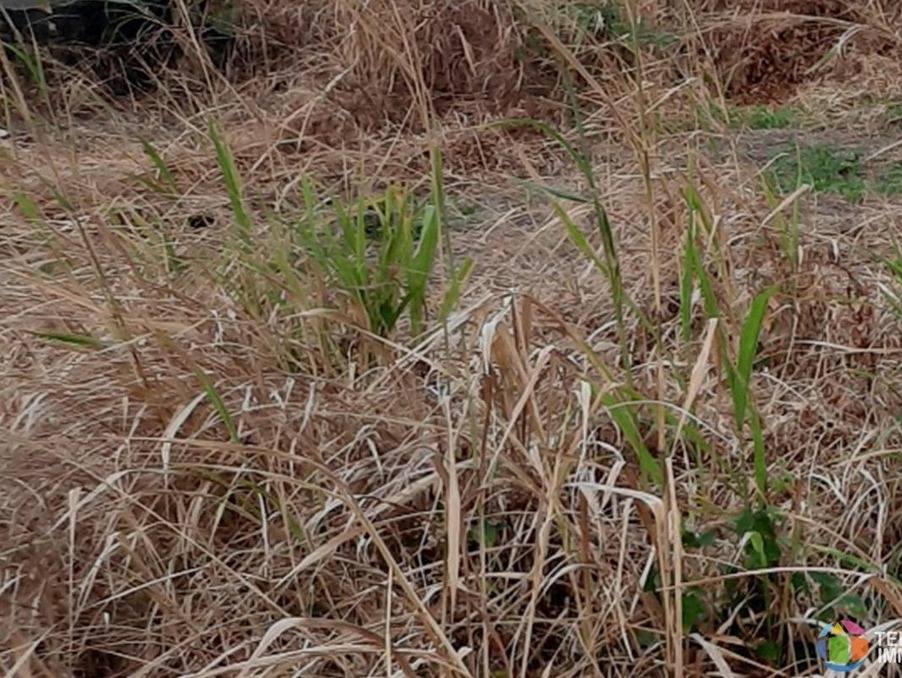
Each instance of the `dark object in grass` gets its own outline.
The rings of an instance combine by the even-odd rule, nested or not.
[[[171,22],[172,11],[167,0],[79,0],[56,2],[44,0],[0,0],[0,6],[4,11],[4,29],[8,32],[17,33],[26,38],[34,37],[39,44],[51,43],[103,47],[135,42],[146,37],[151,30]]]
[[[190,216],[188,220],[188,226],[193,230],[199,230],[207,228],[214,224],[214,218],[208,214],[199,213]]]
[[[69,65],[89,63],[97,75],[109,84],[116,93],[125,93],[133,89],[144,90],[152,88],[161,69],[173,65],[182,52],[174,33],[176,20],[180,11],[173,0],[0,0],[0,37],[7,45],[19,40],[51,47],[54,57]],[[231,40],[228,34],[207,20],[207,0],[196,0],[188,3],[188,13],[215,62],[223,63]]]

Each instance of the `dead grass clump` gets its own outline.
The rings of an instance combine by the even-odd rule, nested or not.
[[[869,630],[900,616],[899,482],[900,342],[902,277],[879,258],[895,257],[895,204],[852,206],[829,223],[822,212],[766,204],[759,178],[739,160],[708,161],[696,129],[655,140],[662,105],[692,106],[660,84],[670,65],[646,59],[641,94],[621,24],[615,41],[593,3],[543,3],[537,16],[569,26],[555,52],[518,3],[411,1],[302,3],[246,2],[227,81],[183,73],[183,88],[145,97],[142,119],[99,108],[89,124],[4,142],[0,184],[10,209],[0,212],[0,635],[0,668],[13,675],[84,676],[231,675],[403,676],[802,675],[820,668],[813,644],[822,623],[852,612]],[[413,196],[431,181],[442,185],[448,220],[438,242],[476,262],[447,326],[434,317],[449,283],[446,269],[431,269],[425,336],[409,336],[411,288],[392,284],[412,268],[365,232],[348,247],[325,247],[337,214],[303,202],[363,193],[402,179]],[[607,222],[596,212],[589,181],[545,141],[484,126],[502,115],[551,113],[565,137],[586,150]],[[567,51],[596,81],[576,93],[585,111],[586,137],[573,135],[558,64]],[[628,301],[619,324],[603,244],[610,235]],[[754,298],[773,285],[758,336],[750,320]],[[431,175],[429,148],[439,140],[447,163]],[[797,19],[757,13],[755,27]],[[614,41],[622,68],[602,71]],[[395,221],[420,220],[420,211],[393,210]],[[653,15],[663,2],[630,3]]]
[[[381,130],[424,131],[431,115],[451,125],[507,116],[557,117],[563,92],[560,73],[565,70],[536,22],[565,27],[570,35],[568,44],[595,77],[615,88],[618,55],[626,48],[608,35],[612,28],[601,21],[604,14],[583,8],[541,7],[545,14],[506,0],[466,0],[460,4],[435,0],[379,0],[361,5],[357,2],[311,3],[298,10],[295,3],[249,4],[236,30],[236,40],[229,68],[240,87],[259,94],[262,88],[280,97],[302,87],[313,93],[324,113],[305,113],[302,117],[324,122],[303,128],[317,141],[329,126],[328,119],[340,110],[340,124],[349,117],[355,127],[369,133]],[[627,30],[626,18],[619,18],[616,30]],[[575,77],[573,85],[580,92],[587,84]]]
[[[466,110],[471,102],[479,102],[487,110],[503,110],[515,103],[525,90],[524,72],[525,58],[517,55],[523,44],[511,4],[470,0],[463,3],[449,3],[415,0],[404,2],[386,1],[368,4],[365,12],[354,3],[340,3],[336,20],[342,31],[337,53],[346,76],[340,86],[347,96],[354,95],[345,107],[359,117],[422,127],[424,113],[444,115],[454,109]]]
[[[3,555],[16,574],[5,600],[13,606],[2,641],[38,662],[75,675],[134,675],[260,666],[256,657],[327,676],[380,674],[387,650],[404,675],[441,675],[453,665],[466,674],[524,666],[533,672],[581,653],[584,643],[620,643],[599,625],[588,640],[578,631],[581,618],[609,619],[618,602],[612,582],[618,559],[649,557],[641,542],[606,536],[579,517],[585,494],[598,502],[598,490],[576,484],[594,480],[610,463],[600,448],[581,453],[582,433],[569,427],[564,402],[583,377],[574,364],[555,358],[547,377],[528,387],[533,339],[528,325],[514,331],[508,312],[499,313],[483,347],[472,344],[457,356],[425,354],[440,368],[455,405],[447,411],[406,364],[405,354],[389,355],[388,365],[348,381],[279,374],[246,331],[257,332],[246,318],[223,324],[204,319],[205,310],[173,307],[154,325],[192,328],[154,348],[144,343],[136,365],[130,352],[69,351],[35,346],[49,372],[34,365],[17,380],[4,383],[3,395],[53,393],[22,404],[5,424],[24,440],[1,458],[4,497],[23,507],[4,527],[12,547]],[[199,396],[198,373],[210,374],[238,435],[233,440],[212,402]],[[59,307],[55,314],[91,333],[104,320]],[[126,323],[136,331],[148,314],[136,297],[126,305]],[[479,351],[496,366],[488,381],[465,357]],[[524,388],[535,389],[528,410],[519,413],[517,402]],[[634,574],[620,575],[622,586],[636,587]],[[77,459],[56,452],[76,448],[84,440]],[[32,473],[24,473],[20,459],[37,462]],[[46,310],[17,322],[31,327]],[[484,421],[483,430],[471,431],[468,421]],[[457,657],[457,647],[472,648],[467,657]],[[540,327],[549,319],[537,316],[531,326]],[[449,566],[460,580],[448,584]],[[642,609],[631,623],[647,620]],[[42,495],[56,503],[41,507]],[[531,315],[525,303],[516,313]],[[550,506],[543,497],[560,495]]]

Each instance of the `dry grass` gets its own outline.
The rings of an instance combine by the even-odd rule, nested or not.
[[[15,676],[413,676],[816,675],[814,642],[825,614],[854,615],[865,628],[890,628],[902,618],[899,462],[902,319],[886,298],[901,285],[882,262],[901,234],[898,202],[873,199],[840,213],[813,195],[768,205],[757,172],[735,153],[712,157],[699,130],[665,134],[669,122],[691,119],[700,106],[777,99],[845,115],[902,82],[882,61],[902,55],[893,3],[800,2],[780,13],[769,3],[626,2],[653,34],[673,34],[674,46],[633,48],[599,29],[595,14],[575,14],[549,2],[390,0],[293,3],[248,3],[229,65],[216,69],[190,32],[178,34],[186,54],[150,93],[115,94],[84,68],[46,64],[48,95],[8,67],[2,88],[11,138],[0,141],[0,342],[0,667]],[[437,146],[444,152],[444,189],[467,223],[449,234],[454,257],[474,256],[475,269],[450,320],[423,337],[370,335],[359,308],[315,270],[288,283],[265,267],[284,247],[279,223],[299,218],[301,177],[312,177],[334,196],[370,194],[398,182],[427,193]],[[510,117],[535,117],[590,147],[594,175],[616,238],[623,288],[635,304],[618,334],[609,283],[566,233],[570,219],[602,251],[591,204],[564,203],[558,212],[512,178],[588,196],[586,179],[539,131],[489,125]],[[725,357],[736,355],[754,295],[772,285],[749,393],[761,423],[767,492],[755,491],[753,436],[736,425]],[[246,250],[236,244],[236,213],[207,127],[215,118],[235,162],[254,231]],[[698,289],[684,320],[685,242],[693,228],[717,313]],[[639,448],[658,459],[663,485],[640,471]],[[842,55],[811,69],[852,25],[857,26]],[[861,75],[856,98],[838,86],[851,63]],[[171,186],[143,151],[148,139],[166,163]],[[737,517],[764,506],[773,517],[743,528]],[[574,134],[573,98],[583,113],[583,140]],[[444,268],[434,275],[435,301],[449,282]],[[684,190],[698,190],[700,210],[687,209]]]

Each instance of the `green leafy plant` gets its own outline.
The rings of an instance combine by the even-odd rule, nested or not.
[[[224,248],[218,274],[221,283],[244,310],[255,317],[285,319],[292,342],[302,338],[307,317],[326,318],[330,310],[340,311],[342,324],[358,326],[381,338],[394,337],[402,318],[407,318],[410,336],[419,337],[433,320],[442,325],[456,305],[473,265],[469,258],[456,267],[449,256],[444,291],[437,299],[438,314],[429,318],[430,303],[436,300],[431,288],[442,248],[451,253],[444,218],[444,183],[440,155],[433,160],[432,192],[421,200],[400,186],[390,186],[382,195],[346,200],[334,198],[322,199],[314,182],[306,177],[299,183],[303,207],[294,214],[268,218],[268,228],[258,229],[245,201],[241,178],[230,149],[214,123],[208,129],[235,223]],[[161,188],[174,185],[173,177],[157,152],[147,143],[143,147],[158,173],[152,181]],[[337,345],[328,332],[319,334],[316,339],[329,355]]]
[[[772,286],[760,292],[752,301],[740,329],[737,355],[731,356],[729,349],[730,344],[722,326],[718,326],[720,361],[724,368],[733,406],[734,421],[737,433],[740,437],[748,426],[752,440],[754,478],[757,491],[762,502],[767,499],[767,470],[761,421],[750,395],[751,380],[756,361],[762,325],[769,301],[778,288]],[[684,243],[680,281],[680,331],[682,340],[687,343],[693,329],[693,299],[698,289],[704,315],[711,320],[721,315],[711,276],[703,262],[699,236],[709,233],[713,226],[696,189],[690,185],[683,192],[690,215],[689,225]],[[740,490],[744,495],[746,490],[743,486]]]
[[[816,145],[797,149],[794,153],[785,153],[779,156],[772,162],[769,173],[771,179],[779,189],[785,193],[790,193],[803,184],[810,184],[815,192],[838,194],[852,202],[860,201],[867,187],[859,156],[854,152],[842,151],[827,145]]]
[[[644,432],[640,425],[638,408],[631,403],[643,401],[643,397],[632,388],[630,380],[630,350],[625,324],[626,312],[631,312],[649,333],[654,333],[653,326],[628,295],[624,288],[615,234],[602,200],[593,168],[588,156],[549,125],[532,119],[505,120],[504,125],[534,127],[558,144],[573,162],[588,185],[589,195],[585,197],[566,191],[542,187],[551,198],[551,205],[563,225],[573,245],[607,279],[614,310],[614,316],[626,385],[615,387],[600,397],[607,411],[635,454],[644,479],[659,487],[663,484],[663,466],[645,443]],[[601,242],[600,253],[560,201],[565,200],[591,205],[593,221]],[[603,373],[607,372],[595,355],[586,347],[586,355]],[[574,107],[578,119],[578,109]]]
[[[665,128],[671,132],[685,132],[698,128],[710,130],[718,126],[727,126],[734,129],[748,129],[757,130],[782,129],[794,126],[801,122],[801,112],[794,108],[787,106],[774,107],[762,105],[736,106],[731,105],[723,106],[708,101],[696,105],[693,118],[666,122]]]
[[[795,109],[785,106],[775,108],[759,105],[751,106],[737,109],[738,116],[740,123],[752,129],[779,129],[789,127],[797,121],[798,113]]]
[[[838,576],[821,570],[796,570],[787,575],[773,570],[797,557],[784,530],[785,516],[771,507],[761,507],[739,510],[724,527],[683,531],[682,544],[685,551],[698,558],[719,557],[725,550],[737,552],[736,562],[721,564],[721,576],[716,585],[704,587],[693,586],[684,590],[682,598],[684,631],[712,632],[717,629],[746,641],[745,654],[756,661],[775,666],[786,666],[794,661],[798,669],[814,667],[818,661],[810,644],[793,641],[781,612],[780,597],[788,595],[817,607],[816,617],[825,624],[846,616],[864,620],[872,615],[868,604],[861,596],[848,591]]]
[[[402,315],[406,312],[410,320],[411,333],[416,336],[424,332],[428,300],[428,283],[436,265],[441,228],[438,212],[434,203],[417,204],[406,191],[392,186],[377,200],[360,200],[349,209],[334,201],[332,207],[334,219],[329,228],[317,230],[308,223],[298,223],[297,232],[302,248],[323,275],[326,283],[345,293],[365,314],[369,323],[368,329],[378,336],[387,337],[393,333]],[[470,267],[468,263],[454,274],[454,281],[460,281],[468,275]],[[459,293],[459,286],[452,286],[453,294]]]
[[[742,547],[739,565],[725,564],[721,566],[723,577],[715,587],[692,587],[683,592],[683,625],[686,632],[700,629],[711,630],[727,626],[731,634],[748,641],[747,653],[759,661],[777,663],[783,652],[780,623],[772,601],[780,594],[779,577],[770,572],[758,574],[754,571],[778,567],[782,556],[781,542],[778,538],[780,515],[766,508],[744,510],[733,517],[730,530],[719,534],[710,529],[699,532],[684,531],[682,537],[683,549],[701,555],[710,548],[730,542]]]
[[[246,209],[241,181],[231,150],[215,124],[211,121],[208,127],[208,134],[214,146],[217,161],[230,202],[239,238],[245,245],[249,245],[252,224],[250,215]],[[147,154],[150,150],[145,144],[144,150]]]
[[[734,408],[734,414],[737,430],[741,432],[747,423],[751,433],[753,446],[753,461],[755,485],[761,501],[766,502],[768,494],[768,484],[762,425],[757,411],[749,395],[751,379],[762,323],[768,303],[776,288],[771,287],[759,293],[753,300],[741,328],[738,354],[735,363],[728,363],[727,375]]]
[[[626,11],[620,3],[607,0],[587,1],[567,3],[566,8],[567,13],[581,30],[591,35],[597,36],[601,35],[613,40],[625,39],[629,42],[635,41],[641,47],[664,47],[676,42],[676,37],[672,34],[654,29],[641,19],[634,24],[630,21]]]

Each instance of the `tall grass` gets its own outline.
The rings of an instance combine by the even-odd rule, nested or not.
[[[733,30],[755,47],[789,21],[802,33],[833,20],[796,19],[747,5],[740,22],[720,3],[668,3],[342,2],[245,4],[228,11],[234,51],[227,72],[186,58],[178,71],[155,73],[160,91],[103,108],[104,87],[58,89],[58,64],[43,61],[44,92],[25,63],[7,68],[4,99],[21,113],[44,107],[72,126],[1,148],[0,189],[10,208],[0,222],[0,478],[2,553],[0,663],[9,675],[637,676],[811,675],[823,669],[813,644],[823,625],[849,615],[871,630],[898,624],[901,556],[897,543],[899,269],[891,204],[862,203],[853,230],[829,231],[836,218],[800,184],[760,183],[760,171],[727,144],[743,117],[686,127],[698,111],[735,110],[719,56],[711,37]],[[527,177],[543,200],[521,201],[509,187]],[[194,26],[174,29],[187,47],[203,48]],[[452,207],[471,204],[458,231]],[[871,29],[890,35],[872,7]]]

